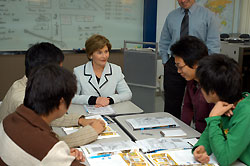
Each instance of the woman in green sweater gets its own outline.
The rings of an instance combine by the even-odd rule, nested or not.
[[[241,94],[242,82],[241,76],[238,64],[232,59],[224,55],[216,54],[215,55],[209,56],[199,61],[199,66],[196,72],[196,75],[199,81],[204,97],[208,103],[214,103],[216,104],[210,113],[209,117],[206,118],[207,126],[196,145],[193,147],[193,154],[196,160],[202,163],[209,163],[209,155],[213,153],[220,165],[229,165],[238,160],[250,166],[250,96],[246,93]]]

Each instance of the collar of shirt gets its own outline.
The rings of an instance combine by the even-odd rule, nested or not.
[[[22,104],[23,105],[21,105],[17,108],[16,113],[27,121],[34,126],[35,126],[43,130],[47,131],[51,131],[51,127],[37,114],[32,110]]]
[[[197,6],[197,4],[195,3],[190,7],[189,12],[189,14],[192,15],[192,13],[196,10]],[[184,8],[180,8],[181,10],[180,9],[181,14],[185,15],[185,9]]]

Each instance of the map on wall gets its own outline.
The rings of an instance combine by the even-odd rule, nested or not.
[[[214,12],[219,22],[220,30],[221,33],[233,33],[233,31],[238,31],[233,29],[234,28],[234,24],[237,24],[238,18],[234,16],[237,15],[238,15],[239,9],[236,7],[239,6],[235,4],[236,2],[235,0],[196,0],[197,3],[209,9],[213,12]],[[238,1],[237,1],[238,4],[240,2]]]
[[[197,4],[198,3],[209,9],[216,14],[217,17],[219,21],[220,25],[220,32],[225,33],[232,33],[233,29],[234,17],[234,0],[197,0]]]

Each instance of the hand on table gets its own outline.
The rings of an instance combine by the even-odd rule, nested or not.
[[[82,162],[85,162],[85,157],[84,157],[82,152],[74,148],[71,148],[70,151],[70,155],[75,157],[77,161],[78,160]]]
[[[102,133],[105,129],[105,122],[103,120],[99,119],[90,119],[80,118],[78,122],[80,125],[85,126],[89,125],[95,129],[95,130],[98,134]]]
[[[208,163],[210,159],[210,157],[208,156],[204,146],[200,145],[202,146],[199,146],[195,149],[193,153],[195,160],[199,161],[201,163]]]
[[[95,120],[97,121],[92,121],[94,122],[89,125],[92,126],[98,134],[102,133],[105,129],[106,127],[105,126],[105,122],[103,120],[97,119]]]
[[[109,98],[105,97],[98,97],[96,100],[96,105],[94,106],[99,107],[103,107],[109,105],[110,101],[109,102]]]

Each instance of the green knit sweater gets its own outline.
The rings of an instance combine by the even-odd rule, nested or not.
[[[194,146],[193,150],[200,145],[204,146],[208,155],[212,154],[213,152],[215,156],[220,165],[225,166],[229,165],[236,161],[237,159],[246,164],[246,165],[250,165],[250,95],[244,96],[245,98],[237,104],[236,108],[233,111],[233,117],[222,116],[218,116],[210,117],[206,118],[207,126],[196,145]]]

